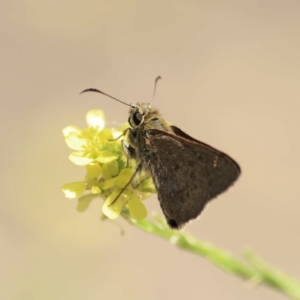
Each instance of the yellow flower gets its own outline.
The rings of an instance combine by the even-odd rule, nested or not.
[[[103,214],[110,219],[114,219],[118,217],[123,209],[128,209],[133,219],[140,220],[146,217],[147,213],[146,209],[142,201],[156,192],[151,178],[146,177],[142,172],[139,177],[140,180],[135,180],[126,186],[131,179],[136,169],[135,163],[131,167],[127,167],[127,159],[123,151],[120,140],[112,140],[121,136],[123,131],[128,128],[128,124],[123,124],[119,130],[105,128],[105,119],[104,112],[100,110],[90,110],[86,116],[88,127],[83,129],[73,126],[68,126],[62,130],[68,147],[75,151],[70,154],[69,158],[74,164],[86,167],[86,174],[84,180],[66,184],[61,188],[67,198],[78,198],[77,211],[84,211],[89,206],[93,199],[99,196],[105,200],[102,209]]]

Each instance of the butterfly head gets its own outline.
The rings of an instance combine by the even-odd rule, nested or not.
[[[137,103],[134,107],[130,108],[128,121],[132,129],[139,128],[150,129],[154,129],[167,130],[168,132],[168,125],[161,115],[158,111],[158,110],[152,108],[150,103]]]

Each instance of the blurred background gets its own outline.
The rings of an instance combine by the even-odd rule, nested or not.
[[[242,166],[242,176],[234,186],[207,207],[201,217],[187,226],[185,230],[204,240],[225,248],[240,256],[245,248],[250,247],[270,263],[300,279],[300,188],[299,91],[300,73],[300,1],[211,1],[177,0],[151,1],[13,0],[1,2],[0,22],[1,156],[0,252],[1,258],[0,299],[146,299],[285,299],[283,295],[264,287],[250,288],[246,282],[226,274],[203,259],[182,251],[158,238],[144,233],[120,220],[114,223],[100,221],[102,200],[94,201],[85,213],[76,212],[76,200],[66,199],[61,190],[62,184],[83,179],[85,169],[74,165],[67,159],[71,151],[65,144],[61,129],[68,125],[85,126],[85,113],[91,109],[104,109],[108,122],[126,122],[129,108],[98,94],[78,95],[85,88],[96,87],[126,102],[147,102],[151,100],[155,76],[161,75],[163,80],[159,82],[154,104],[168,120],[194,137],[231,155]],[[155,195],[145,203],[150,211],[161,211],[157,199]],[[120,227],[126,232],[122,236]]]

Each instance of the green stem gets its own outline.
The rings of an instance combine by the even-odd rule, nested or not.
[[[125,211],[121,214],[130,224],[146,232],[160,237],[176,245],[180,248],[204,257],[216,266],[229,273],[250,281],[253,284],[264,284],[276,289],[292,299],[300,300],[300,283],[295,279],[283,273],[268,265],[259,258],[254,253],[249,251],[244,254],[246,262],[241,261],[240,259],[236,258],[229,252],[216,247],[209,243],[200,241],[191,235],[180,231],[172,230],[167,226],[163,218],[155,215],[155,223],[147,219],[136,221],[129,217],[129,213]]]

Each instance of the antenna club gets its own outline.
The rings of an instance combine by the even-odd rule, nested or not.
[[[79,94],[81,94],[87,92],[96,92],[104,95],[108,97],[124,104],[131,107],[135,107],[134,105],[130,104],[127,103],[118,99],[103,92],[97,89],[93,88],[88,88],[90,89],[86,89]]]
[[[156,89],[157,83],[159,79],[160,81],[161,77],[162,76],[157,76],[155,80],[154,87],[153,95],[152,100],[150,104],[150,108],[152,105],[152,104],[154,101]]]
[[[96,92],[104,94],[102,92],[96,89],[92,88],[87,88],[89,89],[86,89],[79,93],[82,94],[86,92]]]

